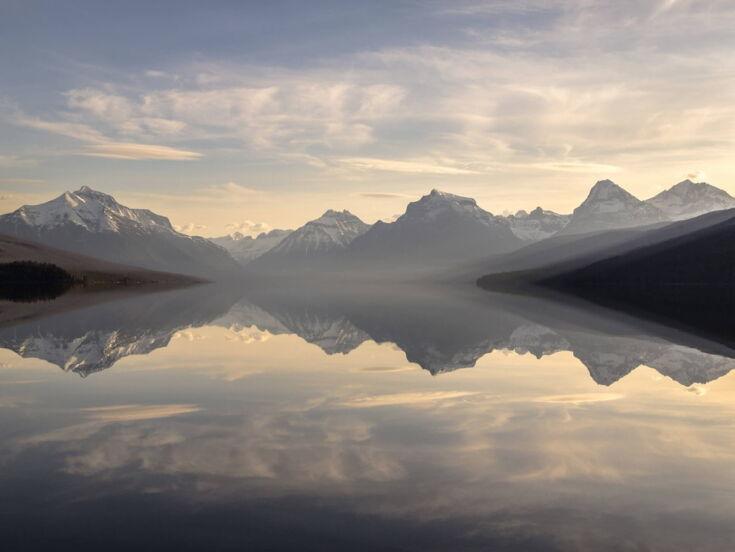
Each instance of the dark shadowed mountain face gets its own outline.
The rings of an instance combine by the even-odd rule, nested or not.
[[[597,302],[608,303],[615,302],[688,322],[712,332],[728,337],[732,335],[732,325],[728,322],[735,306],[735,215],[726,221],[652,245],[637,248],[623,254],[608,257],[588,265],[542,279],[540,284],[583,295]]]
[[[507,220],[493,215],[477,206],[475,200],[434,190],[431,193],[408,205],[406,212],[393,223],[378,222],[351,244],[344,258],[350,262],[363,263],[368,266],[386,265],[391,266],[436,266],[510,251],[521,246],[524,242],[513,233]]]
[[[694,217],[713,211],[735,208],[735,199],[725,191],[704,182],[695,183],[687,179],[662,192],[645,202],[657,208],[672,220],[680,220]]]
[[[481,277],[483,287],[492,288],[493,282],[515,283],[524,285],[559,274],[582,268],[603,259],[621,256],[638,249],[685,237],[728,221],[735,217],[735,209],[713,212],[691,219],[665,224],[580,235],[560,236],[531,245],[511,254],[492,259],[482,265],[474,267],[475,273],[482,268],[486,270]]]
[[[33,206],[24,206],[12,213],[0,217],[0,233],[38,242],[45,245],[113,262],[150,269],[215,279],[236,273],[241,269],[227,251],[203,238],[184,235],[174,229],[168,219],[144,209],[132,209],[117,203],[113,197],[93,190],[85,186],[74,192],[68,192],[49,202]]]
[[[652,204],[641,201],[610,180],[603,180],[596,183],[583,203],[575,209],[568,224],[557,235],[579,234],[597,231],[647,225],[667,220],[665,214]]]

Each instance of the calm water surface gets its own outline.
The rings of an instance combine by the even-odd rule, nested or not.
[[[71,299],[0,327],[0,538],[4,550],[66,549],[91,550],[733,550],[735,540],[735,353],[727,344],[626,316],[566,303],[447,289],[294,290],[280,294],[202,287],[174,292],[105,299],[80,306]]]

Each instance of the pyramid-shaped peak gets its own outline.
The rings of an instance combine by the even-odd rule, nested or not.
[[[629,200],[637,200],[637,198],[615,183],[612,180],[607,179],[596,182],[595,184],[591,189],[585,203],[597,201],[603,201],[615,198]]]
[[[614,189],[623,189],[610,179],[604,179],[596,182],[591,190],[593,191],[597,190]]]

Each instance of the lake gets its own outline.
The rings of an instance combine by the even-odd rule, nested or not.
[[[146,550],[733,550],[735,542],[735,356],[731,343],[695,330],[559,298],[500,295],[469,288],[395,286],[294,288],[278,291],[199,286],[181,290],[138,294],[69,294],[49,303],[3,304],[0,331],[0,481],[0,538],[5,550]]]

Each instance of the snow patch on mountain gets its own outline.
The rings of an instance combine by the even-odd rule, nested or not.
[[[226,250],[201,237],[188,235],[178,232],[167,218],[145,209],[133,209],[120,204],[111,196],[85,186],[73,192],[67,192],[44,204],[24,206],[11,213],[0,216],[0,233],[71,252],[138,267],[190,275],[209,279],[237,273],[241,268]]]
[[[735,198],[723,190],[703,182],[693,182],[687,179],[647,200],[646,203],[655,206],[673,220],[681,220],[698,216],[713,211],[735,208]]]
[[[563,215],[538,207],[530,212],[523,210],[518,211],[515,215],[510,215],[506,217],[514,234],[521,239],[527,242],[536,242],[554,235],[566,226],[571,218],[571,215]]]
[[[357,237],[363,234],[368,230],[369,226],[347,210],[342,211],[328,210],[319,218],[311,221],[294,231],[269,251],[266,255],[297,255],[307,257],[327,253],[331,253],[343,250]]]
[[[11,214],[27,225],[47,229],[70,223],[81,227],[91,232],[119,232],[132,226],[141,231],[150,232],[165,232],[187,237],[174,229],[169,220],[146,209],[131,209],[120,204],[111,196],[85,186],[73,192],[66,192],[55,199],[39,205],[24,206]]]
[[[584,202],[574,210],[569,222],[558,234],[574,234],[639,226],[665,221],[667,217],[656,207],[640,200],[610,180],[600,180],[593,186]]]
[[[224,248],[239,262],[244,265],[263,255],[277,245],[293,231],[291,230],[285,230],[275,229],[268,232],[262,232],[256,237],[246,236],[239,232],[235,232],[227,236],[209,239],[214,243]]]

